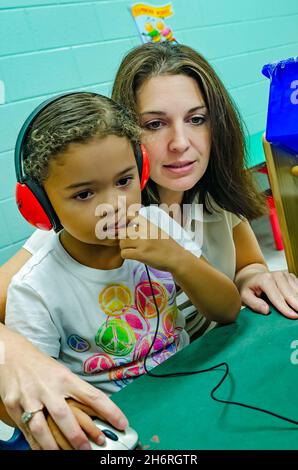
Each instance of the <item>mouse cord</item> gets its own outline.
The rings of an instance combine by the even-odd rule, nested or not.
[[[146,373],[150,376],[156,378],[170,378],[193,375],[208,372],[222,367],[226,368],[223,376],[217,385],[211,390],[210,395],[213,400],[222,403],[226,404],[239,406],[264,413],[275,417],[293,424],[298,426],[298,421],[285,417],[273,412],[257,407],[238,402],[220,399],[215,396],[216,389],[218,390],[229,374],[229,367],[227,363],[223,362],[209,368],[195,371],[191,371],[181,372],[166,374],[155,374],[148,370],[147,367],[146,362],[155,342],[157,336],[160,320],[160,314],[154,293],[154,290],[152,284],[151,279],[147,265],[145,263],[145,266],[152,294],[157,314],[157,320],[155,332],[151,345],[144,358],[144,368]]]

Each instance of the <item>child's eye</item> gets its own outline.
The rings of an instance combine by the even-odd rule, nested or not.
[[[128,186],[131,182],[133,178],[132,176],[126,176],[128,177],[123,177],[117,181],[116,186],[119,187],[124,187]]]
[[[206,117],[204,116],[194,116],[189,119],[189,120],[193,125],[197,125],[197,126],[202,124],[206,121]]]
[[[157,130],[163,127],[163,122],[159,120],[154,120],[156,121],[152,121],[143,125],[144,128],[150,130]]]
[[[74,199],[78,200],[83,201],[90,199],[93,195],[94,193],[91,191],[82,191],[74,196]]]

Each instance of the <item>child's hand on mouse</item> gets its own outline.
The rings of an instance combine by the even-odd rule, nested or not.
[[[127,228],[119,232],[121,255],[122,259],[132,259],[147,264],[156,269],[164,271],[172,272],[183,257],[185,251],[183,247],[179,244],[165,232],[161,230],[158,226],[151,222],[145,217],[139,215],[132,220]]]
[[[70,407],[78,423],[89,439],[90,439],[98,445],[103,445],[105,442],[105,437],[104,435],[93,422],[90,416],[94,416],[94,410],[72,399],[67,399],[68,404]],[[47,421],[48,425],[59,447],[63,450],[74,450],[70,443],[66,439],[50,415],[47,415]]]

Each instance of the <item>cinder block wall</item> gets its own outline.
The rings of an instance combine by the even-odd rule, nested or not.
[[[0,0],[0,83],[3,90],[0,100],[0,264],[14,254],[33,229],[21,218],[16,209],[14,198],[15,177],[13,163],[13,150],[17,132],[24,120],[37,104],[51,95],[72,90],[91,90],[109,95],[113,78],[122,57],[130,48],[141,43],[128,7],[138,1],[116,0],[87,1],[83,0]],[[260,136],[265,127],[265,122],[269,83],[261,74],[262,65],[268,62],[296,55],[298,50],[298,0],[249,0],[172,0],[175,15],[169,21],[178,40],[197,49],[209,59],[230,91],[247,124],[252,157],[251,165],[259,163],[263,158],[260,142]],[[151,0],[147,2],[156,5],[165,5],[167,1]]]

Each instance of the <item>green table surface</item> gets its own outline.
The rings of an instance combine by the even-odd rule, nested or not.
[[[277,449],[298,450],[298,426],[278,419],[272,416],[237,406],[215,402],[210,396],[211,390],[220,380],[224,373],[224,367],[211,372],[175,378],[157,378],[142,376],[113,396],[114,402],[121,408],[128,418],[131,426],[137,430],[143,449],[156,450],[187,449],[191,450],[240,449]],[[236,401],[266,409],[298,421],[298,363],[298,321],[287,319],[271,308],[272,313],[267,316],[256,314],[247,308],[242,310],[236,322],[232,324],[218,327],[195,341],[164,363],[154,369],[156,374],[204,369],[222,362],[227,362],[230,368],[230,374],[215,394],[220,399]],[[297,340],[296,353],[293,345]]]

